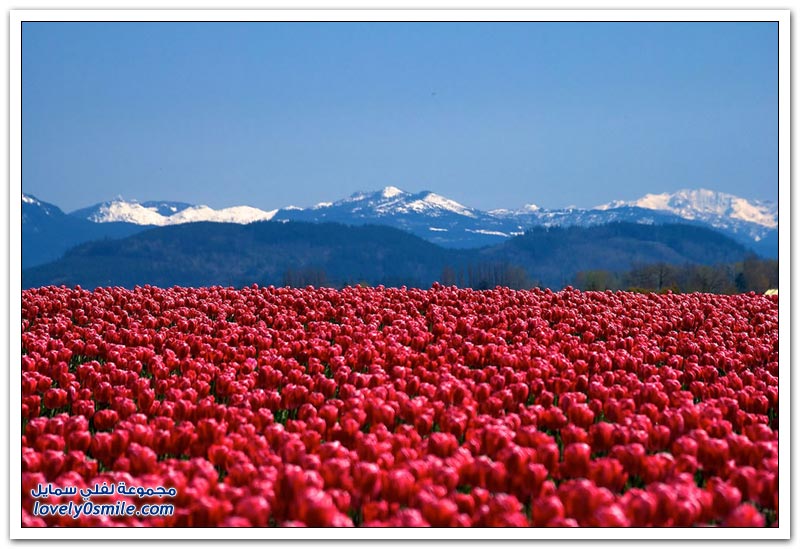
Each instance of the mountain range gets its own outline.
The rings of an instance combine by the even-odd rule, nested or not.
[[[120,222],[96,223],[80,217],[66,214],[56,206],[39,200],[33,196],[22,194],[22,246],[21,257],[23,269],[28,267],[45,263],[59,258],[70,248],[80,243],[104,239],[122,238],[141,231],[143,227],[132,223]]]
[[[461,249],[496,245],[523,234],[531,228],[572,227],[590,227],[616,223],[655,225],[682,223],[714,229],[766,257],[777,257],[778,223],[777,204],[764,201],[751,201],[729,194],[701,189],[646,195],[634,201],[615,201],[588,209],[573,208],[547,209],[530,204],[514,209],[479,210],[430,191],[411,193],[393,186],[388,186],[378,191],[356,193],[346,198],[305,208],[291,206],[268,210],[245,206],[217,209],[183,202],[111,200],[66,214],[56,206],[24,193],[22,199],[23,269],[60,258],[70,247],[93,240],[124,237],[150,228],[201,222],[248,224],[260,221],[325,223],[332,222],[348,225],[383,225],[396,228],[443,247]]]

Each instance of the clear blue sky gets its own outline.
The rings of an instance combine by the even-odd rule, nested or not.
[[[221,207],[243,204],[269,209],[291,204],[305,206],[392,184],[410,191],[433,190],[468,205],[486,209],[535,203],[545,207],[592,206],[614,199],[633,199],[646,193],[705,187],[757,199],[778,200],[778,68],[777,23],[315,23],[24,23],[23,28],[23,190],[69,211],[120,195],[126,198],[178,200]]]

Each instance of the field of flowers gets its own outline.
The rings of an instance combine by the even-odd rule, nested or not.
[[[703,526],[776,526],[778,491],[778,297],[757,295],[655,294],[503,289],[476,291],[436,285],[429,290],[370,288],[323,289],[257,288],[106,288],[93,291],[50,287],[27,290],[22,294],[22,501],[24,526]],[[101,484],[175,488],[175,496],[101,496],[110,500],[170,502],[176,509],[170,517],[34,515],[35,492],[40,485],[90,487]],[[82,501],[79,494],[50,497],[50,502]]]

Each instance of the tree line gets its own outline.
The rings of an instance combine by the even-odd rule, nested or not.
[[[693,264],[675,265],[662,262],[637,266],[626,272],[615,272],[608,270],[589,270],[578,272],[571,284],[577,288],[588,291],[619,290],[646,292],[662,292],[670,291],[678,293],[698,292],[724,294],[743,293],[753,291],[762,293],[768,289],[778,288],[778,261],[750,256],[742,261],[711,266]],[[459,266],[446,265],[442,270],[439,282],[447,286],[452,285],[480,290],[489,289],[500,286],[516,289],[528,289],[542,286],[539,281],[531,277],[523,267],[507,262],[485,262]],[[289,269],[284,273],[283,285],[302,287],[307,285],[320,286],[334,286],[321,268]]]
[[[750,256],[739,262],[713,265],[698,265],[694,264],[676,265],[661,263],[636,266],[628,271],[619,273],[606,270],[590,270],[578,272],[575,277],[574,286],[584,290],[622,290],[648,292],[664,292],[669,291],[686,293],[695,292],[726,294],[742,293],[751,291],[762,293],[768,289],[778,289],[778,260]]]

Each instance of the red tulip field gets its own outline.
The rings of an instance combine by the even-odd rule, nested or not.
[[[479,291],[437,285],[430,289],[348,287],[344,289],[242,288],[36,288],[22,292],[22,526],[110,526],[259,527],[272,526],[597,527],[778,526],[778,297],[758,295],[664,294],[498,289]],[[117,512],[118,507],[143,509],[145,503],[169,507],[169,513]],[[69,512],[55,511],[70,502]]]

